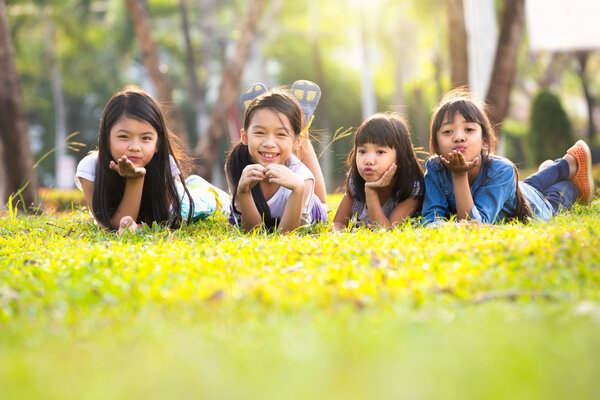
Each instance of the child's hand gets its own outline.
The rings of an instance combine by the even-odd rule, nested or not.
[[[146,172],[146,169],[142,167],[136,167],[131,160],[128,159],[127,156],[123,155],[117,161],[117,163],[111,160],[109,166],[110,169],[118,173],[121,177],[134,179],[144,177]]]
[[[297,190],[303,189],[304,187],[303,181],[287,167],[285,165],[277,164],[269,164],[265,169],[265,177],[268,182],[276,184],[284,187],[292,191]]]
[[[251,164],[246,166],[242,172],[238,185],[237,189],[238,193],[245,193],[250,192],[253,187],[259,182],[265,179],[265,167],[259,164]]]
[[[480,157],[475,157],[472,161],[468,162],[465,159],[462,153],[456,150],[451,151],[446,158],[440,155],[440,158],[443,164],[449,169],[451,173],[465,173],[472,169],[476,167],[480,164]]]
[[[121,218],[118,231],[117,234],[120,236],[124,234],[124,233],[128,231],[132,233],[134,233],[141,228],[141,225],[139,225],[135,222],[131,216],[126,216],[122,218]]]
[[[393,162],[384,173],[377,181],[373,182],[366,182],[364,187],[373,189],[386,187],[390,185],[397,169],[397,165]]]

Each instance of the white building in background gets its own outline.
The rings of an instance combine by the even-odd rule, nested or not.
[[[595,50],[600,49],[600,0],[527,0],[525,4],[526,17],[530,48],[534,51],[564,51]]]
[[[464,16],[468,39],[469,69],[469,84],[471,93],[481,100],[485,99],[489,85],[493,67],[498,39],[497,17],[494,0],[464,0]]]

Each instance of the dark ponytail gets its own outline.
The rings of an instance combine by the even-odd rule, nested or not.
[[[528,201],[525,197],[521,191],[519,187],[519,176],[517,167],[513,164],[514,172],[515,170],[516,192],[516,201],[515,212],[513,216],[508,220],[517,220],[523,223],[527,223],[533,216],[533,212]]]
[[[253,163],[250,156],[247,145],[240,142],[229,152],[226,160],[225,167],[226,173],[233,187],[231,188],[232,196],[232,207],[235,213],[240,214],[236,208],[235,204],[237,195],[237,189],[242,172],[246,166]],[[277,224],[277,219],[272,218],[267,202],[260,188],[260,184],[257,183],[251,190],[252,196],[258,211],[264,221],[264,225],[270,230],[275,228]]]

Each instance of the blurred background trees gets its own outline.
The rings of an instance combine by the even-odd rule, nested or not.
[[[238,137],[242,118],[238,100],[240,91],[258,80],[269,86],[289,86],[297,79],[314,80],[324,91],[312,128],[330,192],[342,187],[351,135],[331,142],[341,131],[360,125],[366,109],[400,111],[410,122],[415,144],[428,151],[428,124],[431,111],[446,90],[465,83],[476,89],[477,95],[493,105],[493,118],[505,140],[500,150],[523,166],[533,168],[538,159],[532,155],[530,118],[532,101],[542,90],[558,96],[575,137],[584,137],[597,147],[600,53],[591,49],[574,52],[531,51],[522,0],[373,0],[319,1],[251,0],[1,0],[6,4],[5,13],[26,116],[33,160],[41,160],[34,173],[43,186],[70,187],[75,163],[96,146],[98,124],[104,105],[113,93],[129,84],[138,85],[158,98],[167,109],[171,128],[180,136],[197,162],[197,171],[225,188],[222,170],[226,151]],[[14,184],[0,193],[1,204],[14,189]],[[87,145],[78,151],[64,142],[75,141]],[[483,57],[487,60],[481,73],[478,63]],[[3,160],[4,172],[15,173]],[[479,86],[488,88],[480,94]],[[13,144],[3,154],[11,153]]]

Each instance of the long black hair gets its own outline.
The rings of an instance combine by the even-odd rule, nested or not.
[[[152,159],[145,167],[146,171],[137,222],[143,222],[151,226],[155,222],[177,229],[181,223],[181,203],[171,173],[169,156],[172,156],[178,168],[182,170],[180,161],[183,156],[180,143],[168,129],[160,105],[149,95],[140,89],[130,87],[119,92],[111,97],[104,109],[99,128],[98,147],[98,161],[92,203],[93,212],[98,221],[104,226],[111,229],[119,228],[112,225],[111,220],[123,196],[125,187],[125,179],[109,168],[110,160],[114,161],[110,148],[110,132],[115,123],[123,116],[149,123],[157,131],[157,149]],[[182,175],[179,176],[192,208],[193,202]],[[188,215],[188,224],[191,220],[193,208]]]
[[[396,151],[396,162],[397,167],[392,184],[392,195],[397,202],[403,201],[414,195],[416,181],[419,186],[418,197],[422,198],[424,194],[424,172],[418,161],[409,130],[403,117],[396,113],[378,113],[365,120],[357,129],[354,139],[354,146],[348,157],[347,162],[350,168],[346,181],[346,193],[350,194],[354,199],[362,202],[366,201],[365,188],[365,181],[359,173],[356,161],[356,154],[358,147],[368,143],[392,148]],[[350,183],[351,178],[354,183],[354,191],[351,190]]]
[[[431,121],[430,130],[430,150],[439,156],[440,152],[437,133],[445,121],[454,117],[457,112],[461,114],[467,122],[477,123],[481,127],[483,143],[488,146],[481,152],[481,157],[483,173],[483,179],[480,185],[475,192],[486,184],[487,176],[487,171],[491,162],[491,156],[496,147],[497,141],[496,136],[486,112],[486,105],[480,105],[470,97],[470,93],[465,88],[458,88],[445,95],[440,104],[434,111]],[[519,177],[517,167],[512,163],[515,172],[516,190],[516,205],[514,215],[509,219],[516,219],[522,222],[527,222],[533,215],[530,205],[520,190],[519,185]]]
[[[296,137],[300,134],[303,122],[303,114],[299,103],[291,94],[275,89],[273,89],[260,95],[251,101],[245,110],[243,127],[246,132],[249,128],[254,114],[259,109],[267,108],[283,115],[288,119]],[[225,171],[228,179],[232,186],[230,189],[232,193],[232,205],[234,212],[238,212],[235,206],[235,202],[237,195],[237,188],[243,169],[250,164],[256,163],[256,160],[252,160],[247,145],[240,141],[230,152],[227,157],[225,165]],[[266,200],[258,183],[252,189],[251,193],[259,213],[262,217],[265,225],[268,229],[272,229],[276,227],[278,221],[272,217]]]

